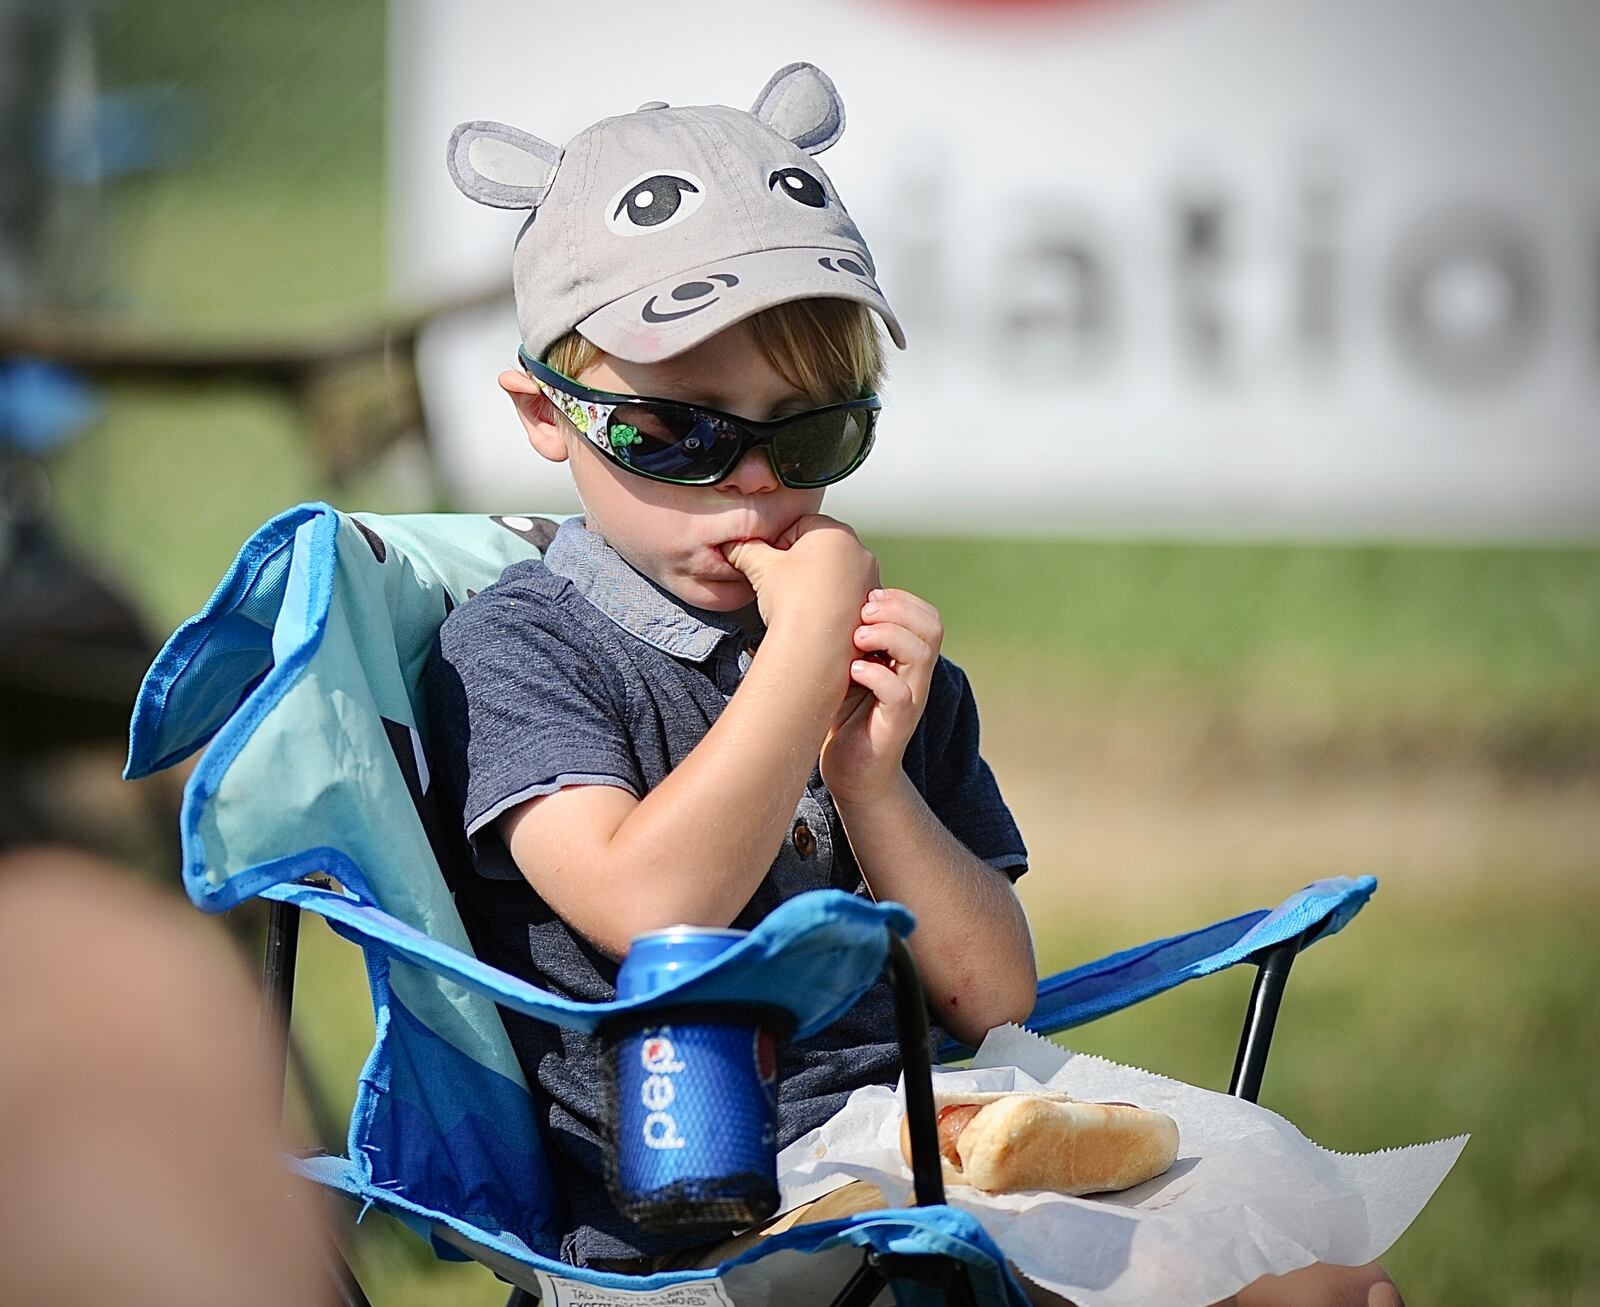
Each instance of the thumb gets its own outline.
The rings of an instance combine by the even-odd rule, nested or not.
[[[732,542],[723,546],[722,551],[727,560],[753,583],[758,581],[773,557],[779,552],[766,542],[758,539],[746,539]]]

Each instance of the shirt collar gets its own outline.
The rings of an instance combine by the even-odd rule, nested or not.
[[[582,515],[563,520],[542,559],[551,572],[568,580],[588,602],[635,637],[674,656],[699,662],[710,656],[721,641],[744,631],[736,614],[712,612],[686,604],[630,566],[596,531],[588,529]]]

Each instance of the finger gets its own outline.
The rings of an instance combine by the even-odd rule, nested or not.
[[[933,604],[913,592],[890,587],[881,587],[874,590],[868,598],[874,601],[909,605],[914,608],[927,613],[930,617],[938,618],[937,610]]]
[[[845,523],[823,514],[811,514],[800,517],[780,535],[774,543],[781,550],[792,546],[800,537],[813,531],[836,528],[846,530],[852,530]]]
[[[886,646],[863,654],[863,661],[876,661],[892,656],[894,673],[905,688],[907,701],[913,705],[925,705],[928,701],[937,655],[916,635],[895,624],[881,624],[857,629],[854,636],[858,649],[863,643]],[[890,701],[879,697],[887,705]]]
[[[721,547],[724,557],[748,578],[754,580],[764,571],[778,550],[757,538],[728,542]]]
[[[912,706],[912,692],[910,686],[893,671],[879,663],[866,660],[856,660],[851,663],[851,679],[870,690],[875,700],[886,709],[895,710]]]
[[[871,691],[863,686],[852,683],[836,712],[830,728],[830,733],[836,733],[870,711],[876,701]]]
[[[934,659],[933,651],[920,635],[900,625],[887,621],[858,627],[852,635],[855,648],[862,652],[879,651],[886,653],[899,665],[920,668],[931,665]]]
[[[937,652],[942,642],[943,631],[942,620],[937,610],[930,604],[909,592],[891,589],[879,589],[870,592],[860,614],[864,623],[893,622],[913,631],[924,640],[933,651]]]

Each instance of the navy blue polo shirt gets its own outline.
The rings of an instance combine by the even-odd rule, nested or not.
[[[618,966],[567,927],[522,877],[497,829],[496,818],[523,801],[573,785],[606,783],[645,797],[701,741],[738,687],[764,632],[731,615],[690,607],[633,569],[578,517],[563,522],[543,560],[518,563],[447,618],[427,672],[431,755],[447,816],[460,819],[474,871],[458,881],[457,904],[480,958],[551,991],[582,1002],[612,999]],[[562,1255],[576,1263],[665,1253],[686,1241],[643,1231],[616,1212],[605,1192],[602,1148],[605,1074],[596,1038],[504,1012],[513,1047],[535,1092],[573,1217]],[[947,829],[998,872],[1014,878],[1026,869],[1026,849],[979,749],[978,713],[964,673],[942,657],[933,675],[928,704],[903,758],[906,774]],[[827,1119],[863,1084],[893,1082],[900,1072],[888,984],[881,980],[850,1012],[818,1035],[789,1047],[780,1061],[780,1148]],[[788,897],[819,887],[866,893],[820,771],[813,769],[780,852],[733,926],[749,929]]]

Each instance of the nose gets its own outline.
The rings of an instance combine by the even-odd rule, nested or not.
[[[748,495],[766,493],[776,490],[781,484],[775,474],[766,449],[756,448],[748,451],[728,476],[716,486],[719,490],[730,493],[736,492]]]

